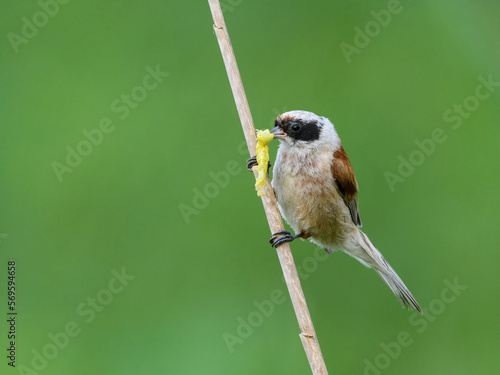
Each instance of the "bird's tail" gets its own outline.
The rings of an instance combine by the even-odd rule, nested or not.
[[[359,229],[359,238],[358,245],[354,249],[350,249],[346,252],[358,260],[366,266],[374,269],[389,287],[401,304],[401,305],[407,309],[412,307],[421,313],[421,309],[417,302],[409,290],[400,278],[378,250],[374,246],[366,235]]]

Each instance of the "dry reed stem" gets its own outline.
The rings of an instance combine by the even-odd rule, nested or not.
[[[284,243],[276,249],[301,332],[299,335],[314,375],[324,375],[328,374],[303,292],[290,248],[289,243]],[[236,61],[219,2],[219,0],[208,0],[214,21],[214,28],[220,48],[244,133],[249,151],[251,156],[255,154],[256,140],[256,134],[250,110]],[[264,187],[266,195],[261,197],[271,232],[274,233],[285,228],[280,215],[275,195],[269,179],[266,179]],[[253,172],[257,177],[257,167],[253,167]]]

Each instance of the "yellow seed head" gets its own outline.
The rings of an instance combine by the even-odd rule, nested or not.
[[[269,130],[263,130],[265,131],[259,130],[257,133],[257,137],[258,141],[256,147],[256,157],[258,165],[258,177],[255,184],[258,196],[265,195],[263,187],[267,173],[269,158],[269,150],[268,143],[274,138],[274,134],[271,134]]]

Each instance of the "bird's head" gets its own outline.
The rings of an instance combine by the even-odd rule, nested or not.
[[[274,135],[276,139],[280,140],[282,144],[290,146],[307,147],[312,147],[316,148],[324,145],[340,147],[340,140],[332,123],[326,118],[307,111],[297,110],[280,114],[275,121],[275,126],[271,131]]]

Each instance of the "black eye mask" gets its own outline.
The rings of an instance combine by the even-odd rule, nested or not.
[[[306,141],[311,141],[318,140],[320,135],[321,129],[318,125],[316,121],[306,122],[308,123],[303,123],[299,121],[290,121],[287,125],[285,131],[288,136],[297,140]]]

